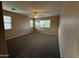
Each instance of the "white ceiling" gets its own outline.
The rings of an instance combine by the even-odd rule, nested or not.
[[[29,17],[33,17],[33,12],[39,12],[42,16],[41,17],[53,16],[61,14],[60,13],[60,12],[62,5],[63,2],[59,1],[61,2],[57,1],[4,1],[2,2],[3,6],[3,9],[8,11],[13,12],[24,15]],[[11,8],[15,8],[17,10],[11,10]]]

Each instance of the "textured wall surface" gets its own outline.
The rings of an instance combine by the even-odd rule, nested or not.
[[[59,16],[50,16],[52,17],[48,17],[42,18],[38,20],[36,18],[37,23],[39,20],[50,20],[51,21],[50,28],[41,28],[37,25],[35,26],[37,31],[41,32],[42,33],[55,35],[58,35],[58,31],[59,23]]]
[[[60,22],[59,31],[59,42],[61,57],[67,58],[65,57],[71,57],[71,58],[75,57],[79,57],[79,45],[78,47],[79,43],[79,2],[65,2],[63,6],[60,18]]]
[[[17,14],[6,11],[2,12],[5,14],[3,15],[11,16],[12,24],[12,29],[9,30],[5,30],[6,35],[6,39],[10,39],[23,35],[30,33],[33,31],[31,27],[30,26],[30,22],[29,24],[30,19],[27,17]]]

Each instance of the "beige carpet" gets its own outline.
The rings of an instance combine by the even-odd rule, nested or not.
[[[59,48],[58,41],[58,37],[54,35],[43,34],[39,33],[31,33],[31,34],[18,37],[7,41],[8,45],[8,51],[10,55],[10,57],[13,57],[16,58],[14,57],[21,58],[19,57],[24,58],[59,58],[60,57]]]

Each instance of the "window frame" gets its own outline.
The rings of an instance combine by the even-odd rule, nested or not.
[[[33,20],[30,20],[30,27],[33,28],[34,27],[34,23]],[[31,25],[31,23],[32,23],[32,24]]]
[[[45,20],[39,20],[39,27],[41,28],[45,28],[45,21],[42,27],[40,24],[42,24],[40,22]]]
[[[4,27],[5,30],[11,30],[12,28],[12,17],[9,15],[3,15]],[[5,22],[4,17],[5,16],[7,16],[11,18],[11,21],[9,22]],[[5,29],[5,23],[10,23],[11,28]]]
[[[52,27],[51,26],[51,20],[50,19],[46,19],[46,20],[42,20],[44,21],[44,27],[41,27],[40,26],[40,21],[43,21],[41,20],[39,20],[39,27],[42,28],[46,28],[44,29]],[[46,25],[45,26],[45,21],[48,20],[50,20],[50,27],[45,27]]]

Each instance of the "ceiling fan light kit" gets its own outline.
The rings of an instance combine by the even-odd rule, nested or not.
[[[38,12],[34,12],[34,18],[40,18],[40,13]]]

